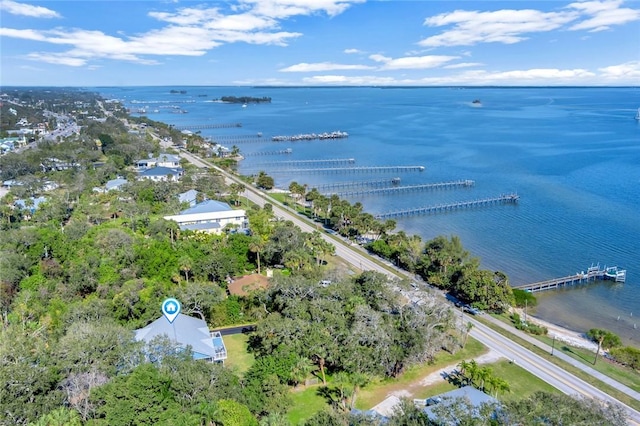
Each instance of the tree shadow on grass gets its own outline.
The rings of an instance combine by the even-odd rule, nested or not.
[[[590,357],[588,358],[582,353],[574,351],[570,346],[563,345],[560,350],[563,352],[569,353],[581,359],[586,362],[590,362],[594,361]]]
[[[316,390],[316,394],[324,398],[327,404],[331,405],[336,403],[338,397],[338,393],[337,389],[327,386],[321,386]]]

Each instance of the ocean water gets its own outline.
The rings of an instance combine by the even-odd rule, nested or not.
[[[236,143],[246,157],[239,168],[243,174],[262,169],[274,177],[277,185],[286,189],[293,180],[313,186],[318,184],[400,177],[403,186],[463,179],[475,180],[475,187],[350,198],[351,202],[359,201],[372,214],[444,203],[471,200],[515,192],[521,197],[517,205],[499,205],[397,219],[398,229],[421,236],[425,241],[438,235],[458,235],[471,254],[481,259],[482,268],[505,271],[514,286],[574,274],[596,264],[626,268],[627,283],[601,282],[537,294],[540,304],[533,313],[544,319],[581,332],[597,326],[618,333],[626,343],[640,346],[640,263],[640,121],[633,119],[640,104],[640,88],[274,88],[190,87],[135,87],[94,89],[107,98],[117,98],[133,109],[145,107],[150,118],[178,126],[241,123],[241,128],[203,129],[200,133],[206,137],[264,134],[260,143]],[[281,161],[354,158],[354,166],[425,166],[424,172],[382,173],[283,173]],[[335,131],[347,131],[348,139],[295,142],[271,142],[271,136]],[[272,97],[271,104],[224,104],[212,101],[222,96]],[[288,149],[294,150],[288,155],[251,156],[252,153]],[[185,90],[184,94],[171,94],[170,89]],[[173,113],[178,108],[188,113]]]

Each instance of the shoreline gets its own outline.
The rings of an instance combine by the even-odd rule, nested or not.
[[[598,346],[599,345],[587,338],[585,333],[581,333],[541,319],[533,315],[528,314],[527,316],[530,323],[541,326],[546,327],[548,331],[547,336],[554,338],[559,341],[567,344],[571,346],[596,351]]]

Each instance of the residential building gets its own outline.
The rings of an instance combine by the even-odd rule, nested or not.
[[[178,194],[178,199],[181,204],[184,203],[188,203],[190,207],[194,207],[196,205],[197,201],[198,191],[192,189],[185,192]]]
[[[227,204],[219,201],[211,200],[207,200],[188,209],[182,211],[177,215],[164,216],[165,220],[172,220],[178,223],[180,229],[198,231],[210,233],[222,233],[223,229],[228,225],[241,230],[245,230],[249,227],[245,210],[237,210],[233,209]]]
[[[161,166],[157,166],[152,168],[141,170],[138,175],[138,180],[147,179],[155,181],[178,181],[183,174],[184,174],[184,170],[181,168],[172,168]]]
[[[156,167],[180,168],[180,157],[177,155],[165,153],[160,153],[157,157],[153,157],[136,161],[135,167],[138,169],[147,169]]]
[[[144,341],[150,344],[155,338],[164,336],[170,340],[179,350],[183,350],[189,347],[193,354],[193,358],[197,360],[205,360],[211,362],[223,362],[227,357],[227,353],[225,345],[220,332],[210,332],[206,322],[200,319],[182,314],[180,314],[170,323],[164,316],[159,318],[143,328],[135,331],[135,339],[138,341]]]

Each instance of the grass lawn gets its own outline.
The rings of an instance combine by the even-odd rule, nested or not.
[[[561,393],[557,389],[540,379],[523,368],[514,364],[507,360],[502,360],[498,362],[489,364],[493,371],[494,375],[503,379],[509,384],[510,392],[502,393],[498,394],[498,399],[503,400],[518,400],[526,398],[538,391],[544,391],[550,393]]]
[[[233,334],[235,335],[224,336],[223,338],[227,351],[228,357],[225,361],[225,366],[238,372],[238,374],[242,375],[250,368],[254,361],[254,356],[250,353],[247,350],[248,335],[244,334]]]
[[[291,392],[292,405],[290,410],[287,414],[287,418],[292,425],[297,425],[301,424],[313,415],[328,406],[328,402],[319,392],[323,385],[314,385],[302,390],[295,390]]]

